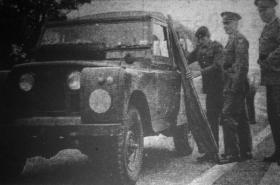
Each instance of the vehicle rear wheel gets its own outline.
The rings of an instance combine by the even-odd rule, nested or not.
[[[122,134],[118,135],[118,142],[117,147],[115,150],[117,159],[116,160],[116,167],[114,171],[115,177],[117,178],[118,184],[125,185],[134,185],[138,178],[142,167],[143,157],[144,140],[143,131],[142,119],[141,119],[139,111],[133,106],[129,106],[128,113],[128,123]]]
[[[176,152],[181,156],[185,156],[189,155],[193,152],[194,144],[194,140],[192,135],[190,131],[190,129],[188,129],[186,124],[182,125],[180,125],[175,127],[173,134],[173,139]]]

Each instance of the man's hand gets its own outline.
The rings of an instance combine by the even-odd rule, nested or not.
[[[258,63],[262,69],[268,70],[272,69],[270,67],[265,60],[258,60]]]
[[[198,62],[193,62],[195,63],[190,64],[189,67],[192,73],[193,78],[195,78],[199,76],[201,76],[201,70],[202,70]]]
[[[195,78],[201,76],[201,71],[199,71],[195,70],[197,71],[192,71],[192,75],[194,79]]]

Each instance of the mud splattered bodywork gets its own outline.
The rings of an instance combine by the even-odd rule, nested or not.
[[[116,136],[123,139],[123,132],[126,137],[135,137],[127,130],[135,124],[142,123],[138,130],[139,134],[143,136],[170,130],[176,127],[178,114],[180,106],[181,78],[174,63],[174,59],[165,18],[160,13],[140,12],[115,12],[89,16],[74,20],[47,24],[44,28],[34,53],[34,62],[15,66],[10,73],[5,72],[5,84],[2,89],[5,105],[1,129],[2,145],[13,150],[16,148],[21,151],[21,158],[36,154],[51,155],[61,149],[76,146],[87,153],[92,154],[85,146],[85,139],[98,136]],[[130,142],[131,138],[123,143]],[[139,114],[139,118],[134,116]]]
[[[173,71],[167,71],[152,69],[147,64],[146,68],[132,68],[129,66],[118,67],[110,68],[112,67],[96,68],[97,69],[89,68],[83,69],[82,82],[82,88],[84,84],[82,97],[83,107],[82,116],[84,123],[103,122],[109,122],[122,121],[130,101],[134,98],[140,104],[145,105],[146,112],[151,119],[152,127],[155,132],[159,132],[171,126],[171,124],[176,124],[176,117],[178,113],[180,80],[179,76]],[[98,114],[91,110],[88,101],[91,93],[97,89],[103,89],[109,92],[112,98],[112,107],[104,114]],[[111,76],[115,81],[113,85],[99,84],[97,82],[98,78],[102,78],[106,79]]]
[[[165,20],[163,17],[157,14],[138,12],[132,13],[127,12],[127,16],[125,13],[114,13],[84,18],[67,22],[49,24],[45,27],[34,56],[37,61],[32,63],[16,66],[10,74],[8,81],[7,93],[9,98],[7,102],[9,119],[16,120],[30,117],[63,116],[73,116],[80,117],[82,124],[87,124],[121,122],[125,119],[125,113],[130,102],[134,98],[142,109],[146,109],[143,114],[149,118],[146,126],[153,128],[153,132],[159,132],[168,128],[176,123],[180,102],[180,76],[175,68],[167,32]],[[108,32],[108,27],[112,23],[114,27],[121,28],[120,24],[127,24],[144,26],[143,35],[139,36],[140,32],[135,35],[131,34],[129,35],[137,37],[132,41],[128,38],[118,40],[121,42],[133,42],[133,46],[131,43],[113,43],[117,46],[111,46],[112,41],[97,45],[94,41],[102,39],[82,36],[83,39],[94,39],[93,43],[76,38],[76,35],[72,36],[78,30],[80,30],[79,26],[87,28],[84,34],[95,29],[101,29]],[[106,112],[95,112],[90,105],[90,97],[94,91],[100,89],[106,91],[110,97],[111,104]],[[67,76],[73,71],[77,71],[81,73],[81,89],[77,90],[70,90],[67,86]],[[18,84],[21,76],[25,74],[32,74],[35,80],[34,87],[30,92],[25,92],[20,89]],[[106,26],[99,28],[105,21]],[[107,36],[108,38],[117,40],[112,36]],[[107,83],[108,77],[112,82]]]

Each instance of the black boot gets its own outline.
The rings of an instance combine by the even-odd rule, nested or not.
[[[218,163],[218,161],[219,159],[217,154],[211,154],[207,153],[202,156],[197,158],[197,161],[200,162],[211,162]]]
[[[239,155],[227,155],[224,157],[219,159],[218,164],[224,164],[236,162],[239,162],[241,158],[240,159]]]
[[[249,160],[253,158],[253,156],[251,152],[246,152],[248,153],[241,154],[240,157],[240,161],[244,161]]]
[[[211,155],[206,153],[207,154],[205,154],[202,156],[197,158],[196,160],[199,162],[209,162],[207,161],[211,160]]]
[[[263,162],[276,162],[280,160],[280,154],[275,152],[275,153],[268,157],[265,157],[263,160]]]

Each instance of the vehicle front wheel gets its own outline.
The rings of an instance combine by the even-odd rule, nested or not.
[[[143,157],[144,140],[143,131],[143,126],[141,117],[139,111],[133,106],[129,106],[128,113],[128,121],[125,128],[122,133],[118,137],[118,142],[114,152],[116,157],[116,160],[114,174],[119,184],[124,185],[134,185],[138,178],[142,167]]]
[[[184,125],[180,125],[175,127],[173,134],[173,139],[176,152],[181,156],[185,156],[189,155],[193,152],[194,144],[194,140],[192,135],[190,131],[187,127],[185,123]]]

